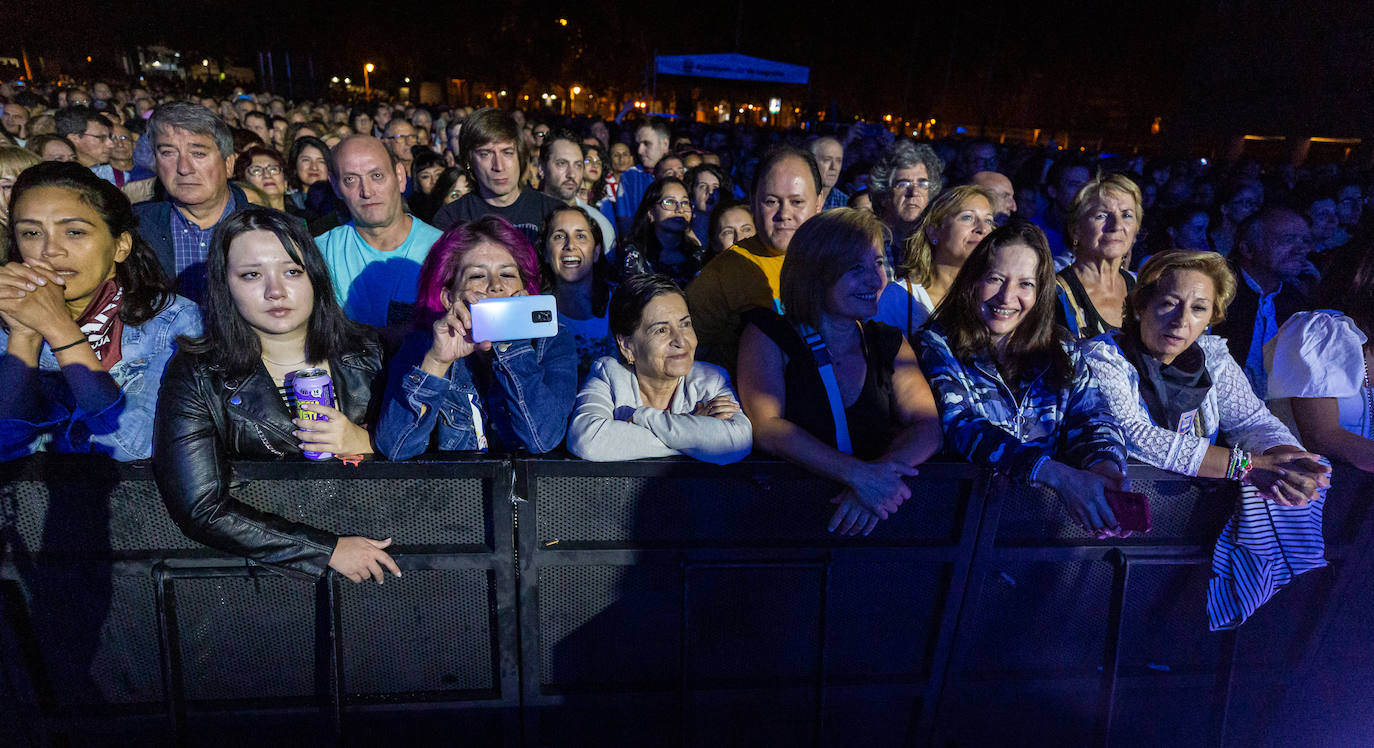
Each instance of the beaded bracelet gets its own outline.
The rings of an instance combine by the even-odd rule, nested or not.
[[[1238,446],[1232,448],[1230,461],[1225,476],[1227,480],[1233,480],[1244,482],[1252,468],[1252,462],[1250,454]]]

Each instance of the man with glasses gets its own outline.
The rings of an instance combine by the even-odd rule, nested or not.
[[[122,187],[130,182],[154,178],[155,174],[151,171],[135,164],[133,154],[137,139],[135,135],[121,124],[112,123],[112,146],[110,158],[110,165],[113,171],[113,180],[116,186]]]
[[[420,141],[413,125],[402,117],[393,117],[388,122],[385,129],[384,139],[387,147],[393,158],[405,169],[405,183],[403,193],[408,199],[413,193],[415,181],[413,177],[413,163],[414,157],[412,149]]]
[[[115,183],[112,167],[108,164],[113,146],[111,125],[104,117],[88,106],[68,106],[55,113],[56,134],[67,139],[75,149],[78,162],[87,167],[104,180]]]
[[[886,150],[872,168],[869,183],[872,204],[877,215],[891,229],[892,239],[886,249],[889,272],[902,265],[906,241],[929,203],[941,190],[943,163],[929,145],[908,140],[899,140]]]

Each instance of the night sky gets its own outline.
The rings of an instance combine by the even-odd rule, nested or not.
[[[1168,131],[1296,133],[1364,137],[1374,133],[1374,3],[1336,0],[1303,3],[1166,0],[1140,3],[980,4],[891,2],[835,3],[833,16],[819,16],[800,3],[712,0],[689,3],[555,3],[544,0],[514,0],[502,3],[324,0],[213,2],[206,0],[114,0],[73,2],[0,0],[8,22],[0,32],[6,55],[23,43],[33,53],[58,56],[71,50],[111,51],[157,41],[195,54],[237,58],[252,66],[260,49],[313,53],[318,75],[357,75],[363,59],[377,63],[376,85],[395,85],[404,74],[430,80],[459,76],[514,88],[533,81],[632,90],[643,82],[651,55],[737,51],[758,56],[812,67],[812,86],[796,94],[820,106],[873,116],[885,112],[1005,126],[1136,132],[1161,116]]]

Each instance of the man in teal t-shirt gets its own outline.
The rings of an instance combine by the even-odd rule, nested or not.
[[[441,237],[441,231],[405,213],[401,190],[405,182],[404,170],[378,138],[367,136],[350,136],[334,147],[330,178],[335,191],[346,204],[353,219],[315,239],[330,270],[337,297],[349,319],[379,328],[401,328],[409,324],[415,307],[420,269],[432,245]]]

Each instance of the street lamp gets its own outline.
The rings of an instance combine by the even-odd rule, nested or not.
[[[375,70],[374,64],[369,62],[364,65],[364,79],[365,97],[370,99],[370,81],[369,74]]]

